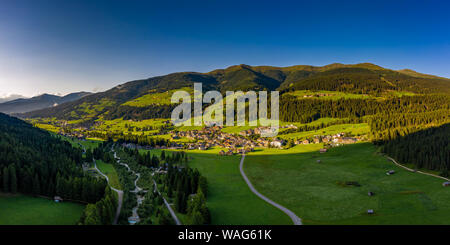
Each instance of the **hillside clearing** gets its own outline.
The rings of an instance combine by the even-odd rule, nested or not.
[[[43,198],[27,196],[20,194],[13,195],[0,193],[0,225],[75,225],[79,219],[84,209],[84,205],[68,202],[55,203],[53,200]]]

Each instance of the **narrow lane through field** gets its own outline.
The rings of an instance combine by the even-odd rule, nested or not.
[[[424,172],[417,170],[412,169],[402,165],[395,161],[396,160],[388,156],[386,156],[386,158],[393,162],[393,163],[399,167],[400,167],[408,171],[413,172],[414,172],[430,176],[442,179],[448,181],[450,181],[450,179],[445,177],[429,173]]]
[[[240,172],[245,181],[252,192],[262,199],[270,204],[275,207],[279,209],[289,216],[292,220],[295,226],[296,225],[302,225],[302,222],[300,218],[294,213],[288,209],[281,205],[271,200],[260,193],[256,190],[250,181],[247,177],[243,169],[243,166],[245,157],[245,153],[243,153],[242,156],[240,163]]]
[[[107,181],[107,182],[111,189],[117,193],[118,195],[118,205],[116,210],[116,214],[113,223],[113,225],[117,224],[118,219],[120,215],[123,199],[123,191],[121,190],[119,190],[113,187],[109,184],[109,180],[108,176],[101,172],[98,168],[96,164],[96,162],[94,159],[94,167],[98,173],[104,177]]]

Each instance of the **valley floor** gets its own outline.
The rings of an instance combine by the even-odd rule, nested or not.
[[[376,152],[376,147],[369,143],[362,143],[333,148],[326,153],[318,153],[319,146],[306,148],[294,154],[266,155],[262,156],[257,152],[246,156],[245,171],[253,184],[262,194],[288,208],[297,214],[305,224],[450,224],[450,189],[442,186],[444,180],[408,171],[397,166]],[[341,184],[350,181],[358,182],[360,187]],[[388,170],[396,170],[394,175],[385,175]],[[366,214],[369,209],[375,210],[373,215]],[[368,196],[368,192],[373,192],[375,196]]]
[[[14,194],[16,195],[0,193],[0,225],[76,225],[84,209],[84,205],[68,202],[55,203],[53,200],[37,197],[28,196],[20,194]]]
[[[208,180],[208,189],[207,204],[211,212],[212,220],[212,224],[254,225],[263,225],[292,224],[291,219],[281,211],[262,200],[251,192],[241,175],[239,169],[240,156],[218,156],[217,154],[199,153],[191,153],[193,159],[189,163],[190,167],[198,169]]]
[[[450,188],[441,186],[444,180],[433,177],[411,172],[397,166],[377,152],[377,147],[369,143],[360,143],[333,148],[325,153],[318,153],[323,144],[300,145],[284,150],[270,148],[260,149],[249,153],[245,158],[244,170],[254,187],[263,195],[294,212],[305,225],[334,224],[450,224]],[[189,163],[190,167],[197,168],[208,180],[208,206],[211,212],[213,224],[292,224],[290,218],[278,209],[270,205],[251,192],[239,172],[240,155],[230,156],[218,156],[219,148],[213,148],[205,151],[196,150],[187,151],[192,159]],[[360,186],[347,186],[341,183],[356,181]],[[395,175],[385,175],[388,170],[395,170]],[[368,209],[374,209],[374,215],[367,214]],[[160,150],[151,150],[152,154],[160,154]],[[373,192],[375,196],[368,196],[368,192]]]

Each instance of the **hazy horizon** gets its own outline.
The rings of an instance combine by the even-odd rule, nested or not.
[[[449,31],[450,17],[446,14],[450,3],[435,1],[419,2],[409,1],[384,1],[373,3],[358,1],[323,1],[319,3],[284,1],[274,4],[268,1],[253,2],[231,1],[225,3],[205,1],[167,3],[155,2],[103,1],[61,1],[19,0],[4,2],[0,9],[0,99],[14,94],[30,97],[45,93],[63,95],[79,91],[94,92],[104,91],[125,82],[176,72],[188,71],[205,72],[238,64],[279,66],[304,65],[322,66],[333,63],[355,64],[369,62],[392,70],[409,69],[422,73],[450,78],[450,35]]]

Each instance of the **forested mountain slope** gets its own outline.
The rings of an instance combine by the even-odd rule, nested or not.
[[[93,94],[72,102],[45,109],[22,114],[19,116],[28,118],[43,117],[54,117],[67,120],[90,119],[94,120],[108,114],[111,110],[112,114],[106,117],[110,119],[124,116],[124,111],[132,111],[128,117],[141,119],[158,117],[162,118],[167,117],[171,109],[170,105],[162,105],[152,102],[144,107],[138,108],[128,105],[124,105],[126,102],[141,98],[145,95],[163,93],[170,90],[188,87],[192,88],[194,82],[202,82],[204,91],[215,89],[225,93],[225,91],[250,90],[279,90],[283,93],[298,90],[315,90],[338,91],[356,94],[367,94],[375,96],[383,96],[392,92],[423,94],[439,93],[450,94],[450,80],[445,78],[422,74],[411,71],[395,71],[367,63],[353,65],[333,64],[321,67],[306,66],[279,67],[238,65],[205,73],[187,72],[175,73],[163,76],[153,77],[148,79],[132,81],[115,87],[105,92]]]
[[[103,197],[106,186],[106,181],[86,176],[83,171],[81,166],[82,160],[82,153],[80,149],[73,148],[69,143],[60,139],[55,136],[51,136],[48,132],[34,127],[30,124],[16,118],[0,113],[0,191],[14,193],[18,192],[27,194],[42,195],[52,197],[56,195],[69,199],[91,203],[95,203]]]

